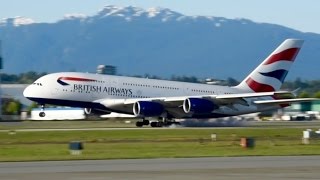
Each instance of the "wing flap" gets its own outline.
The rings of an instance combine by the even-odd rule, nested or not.
[[[267,92],[251,93],[247,93],[231,94],[218,95],[214,98],[219,99],[228,99],[245,98],[262,97],[265,96],[273,96],[284,95],[293,96],[292,92],[286,91],[275,91],[273,92]]]
[[[262,100],[254,101],[255,104],[264,105],[272,105],[283,104],[287,104],[299,102],[307,102],[320,100],[320,99],[316,98],[297,98],[295,99],[286,99],[270,100]]]

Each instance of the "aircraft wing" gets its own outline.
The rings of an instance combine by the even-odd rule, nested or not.
[[[283,104],[287,104],[299,102],[308,102],[313,101],[320,100],[320,99],[316,98],[298,98],[294,99],[286,99],[270,100],[262,100],[254,101],[255,104],[266,105],[272,105]]]
[[[225,101],[229,103],[232,102],[240,101],[244,100],[243,98],[263,97],[267,96],[284,95],[292,95],[292,93],[287,91],[277,91],[275,92],[269,92],[249,93],[230,94],[216,95],[207,95],[187,96],[167,97],[142,98],[119,99],[108,99],[104,100],[104,99],[98,101],[102,103],[101,104],[108,106],[117,105],[128,105],[133,104],[138,101],[147,101],[158,102],[164,105],[168,104],[173,104],[177,103],[181,105],[183,101],[187,99],[188,98],[197,98],[206,99],[214,101],[221,102],[223,105]]]
[[[192,98],[205,99],[211,101],[218,106],[227,106],[235,104],[239,104],[249,106],[249,105],[245,98],[252,98],[274,96],[279,96],[283,95],[293,97],[292,93],[287,91],[277,91],[273,92],[248,93],[231,94],[215,95],[182,96],[174,97],[165,97],[143,98],[121,99],[102,99],[97,102],[109,108],[125,112],[132,112],[133,106],[136,102],[146,101],[153,102],[160,104],[169,112],[173,114],[183,114],[183,104],[186,99]],[[294,102],[300,102],[304,101],[317,100],[314,98],[310,98],[306,99],[292,99],[270,100],[259,100],[253,102],[256,104],[286,104]]]

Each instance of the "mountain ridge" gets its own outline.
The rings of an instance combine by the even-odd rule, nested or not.
[[[315,67],[319,66],[320,62],[316,60],[320,55],[320,35],[313,33],[305,33],[279,25],[264,23],[257,23],[247,19],[228,19],[223,17],[205,16],[187,16],[166,8],[156,8],[144,9],[132,6],[122,7],[109,5],[98,11],[96,15],[89,16],[82,14],[68,14],[62,19],[54,23],[38,23],[29,18],[24,18],[26,23],[14,24],[14,19],[0,21],[0,38],[3,42],[4,64],[4,72],[17,73],[33,70],[40,72],[76,71],[89,72],[95,71],[96,66],[100,64],[108,64],[117,66],[120,73],[127,75],[137,75],[150,74],[165,77],[173,75],[181,75],[222,78],[233,77],[241,80],[265,58],[286,38],[298,38],[305,39],[305,44],[298,56],[297,60],[288,76],[292,79],[298,77],[308,79],[319,78],[319,74]]]

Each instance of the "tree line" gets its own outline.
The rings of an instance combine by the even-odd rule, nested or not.
[[[29,72],[17,74],[10,74],[2,73],[1,76],[1,83],[6,84],[30,84],[32,83],[37,79],[42,76],[48,74],[46,73],[39,73],[32,71]]]
[[[200,83],[207,83],[214,82],[214,84],[229,86],[233,86],[238,85],[239,81],[235,79],[230,77],[225,80],[221,80],[213,79],[206,80],[193,76],[181,76],[173,75],[169,78],[161,78],[163,77],[152,75],[146,74],[144,75],[135,75],[132,77],[138,77],[154,79],[159,79],[177,81],[185,82]],[[318,98],[318,92],[320,96],[320,79],[318,80],[303,80],[299,78],[296,79],[292,81],[285,81],[282,87],[283,90],[294,90],[300,88],[300,93],[304,93],[304,96],[309,96],[309,97],[317,95]],[[1,76],[1,83],[6,84],[30,84],[42,76],[48,74],[44,72],[40,73],[33,71],[17,74],[10,74],[2,73]]]
[[[303,80],[298,78],[292,81],[287,81],[283,84],[282,89],[285,90],[294,90],[300,88],[298,95],[300,97],[306,98],[307,97],[313,97],[320,98],[320,80]],[[147,74],[143,76],[139,75],[135,75],[134,77],[138,77],[154,79],[158,79],[178,81],[184,82],[201,83],[209,83],[228,86],[235,86],[240,82],[233,78],[228,78],[225,80],[221,80],[209,79],[205,80],[198,78],[194,76],[181,76],[173,75],[169,78],[163,78],[156,76]],[[30,84],[40,77],[45,75],[48,73],[39,73],[32,71],[24,73],[18,74],[11,74],[1,73],[1,83],[6,84]],[[3,100],[2,110],[4,114],[18,114],[22,108],[21,104],[18,100],[12,99]],[[36,107],[36,104],[32,104],[31,106],[27,108],[29,112],[33,107]]]

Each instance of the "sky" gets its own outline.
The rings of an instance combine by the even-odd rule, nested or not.
[[[64,14],[76,13],[80,13],[88,15],[94,15],[106,5],[131,6],[136,6],[144,8],[157,7],[161,7],[168,8],[186,15],[199,15],[224,17],[232,19],[237,18],[244,18],[252,20],[256,22],[263,22],[277,24],[285,26],[304,32],[309,32],[320,33],[320,25],[319,21],[320,13],[320,1],[314,0],[266,0],[262,1],[258,0],[54,0],[50,1],[38,0],[0,0],[0,19],[4,18],[20,16],[32,18],[37,22],[55,22],[63,18]]]

